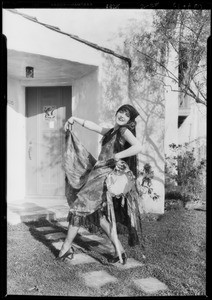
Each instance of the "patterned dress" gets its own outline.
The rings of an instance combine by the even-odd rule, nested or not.
[[[69,223],[75,226],[84,226],[90,229],[96,226],[99,227],[99,221],[102,216],[108,217],[107,206],[107,199],[106,194],[107,190],[106,179],[115,167],[114,154],[127,148],[130,146],[124,138],[125,127],[119,127],[117,130],[113,131],[113,127],[102,139],[102,147],[97,162],[92,156],[84,147],[76,137],[73,132],[69,132],[67,138],[64,166],[66,174],[66,195],[70,208],[68,219]],[[113,201],[116,219],[117,222],[127,228],[129,235],[129,245],[133,246],[139,243],[137,231],[141,230],[140,213],[139,215],[138,203],[139,199],[135,184],[129,193],[119,198],[113,197]],[[135,177],[131,171],[130,171],[134,180],[135,183]],[[129,159],[124,160],[129,163]]]

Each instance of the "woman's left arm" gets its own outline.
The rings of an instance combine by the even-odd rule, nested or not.
[[[126,129],[124,133],[123,132],[123,136],[127,142],[128,142],[132,145],[127,149],[122,151],[115,154],[114,158],[116,159],[114,160],[119,160],[124,158],[132,156],[137,154],[142,150],[142,146],[138,139],[135,137],[129,129]]]

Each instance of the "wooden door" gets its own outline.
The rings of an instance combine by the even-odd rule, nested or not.
[[[65,134],[63,128],[66,119],[71,116],[71,87],[26,87],[26,115],[27,119],[26,130],[26,147],[27,151],[26,156],[26,196],[47,197],[56,197],[65,195],[65,174],[62,166],[65,143]]]

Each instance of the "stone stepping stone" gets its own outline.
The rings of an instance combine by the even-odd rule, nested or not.
[[[82,276],[84,280],[86,285],[89,287],[97,288],[101,288],[104,285],[108,283],[115,282],[119,280],[116,277],[112,276],[105,271],[103,270],[99,270],[101,271],[93,271],[85,273],[80,275],[81,278]]]
[[[81,237],[80,237],[85,243],[90,241],[94,241],[99,243],[98,244],[94,246],[95,245],[91,246],[96,251],[103,253],[114,253],[114,248],[112,244],[109,240],[102,237],[100,237],[96,235],[91,235],[91,234],[89,235],[81,235]]]
[[[96,235],[93,235],[89,234],[91,235],[86,235],[85,238],[90,240],[97,241],[100,243],[102,242],[106,242],[107,241],[103,238]]]
[[[19,213],[20,217],[22,222],[28,222],[37,221],[41,219],[51,220],[55,220],[56,217],[54,212],[46,210],[33,210],[31,211],[23,211]]]
[[[134,279],[133,281],[136,287],[141,290],[148,294],[154,294],[159,291],[166,290],[169,288],[163,283],[156,278],[152,277],[147,277],[149,278]]]
[[[50,226],[46,226],[48,227],[37,227],[36,230],[40,232],[51,231],[53,232],[56,231],[58,230]]]
[[[86,235],[91,235],[91,233],[89,231],[82,227],[80,227],[78,233],[81,235],[85,235],[88,236]]]
[[[69,264],[74,265],[82,264],[95,263],[100,263],[92,257],[83,253],[77,253],[76,255],[75,253],[73,259],[69,260],[68,261]]]
[[[105,245],[99,244],[101,245],[96,246],[96,250],[97,249],[104,253],[108,253],[113,254],[115,251],[113,246],[111,245],[107,245],[103,244]]]
[[[60,208],[54,207],[49,208],[51,209],[51,211],[55,213],[58,219],[59,218],[66,218],[68,213],[67,210],[67,208],[63,207],[65,208],[58,207]]]
[[[115,266],[119,269],[128,269],[137,267],[141,267],[145,265],[144,264],[132,258],[128,258],[126,263],[127,264],[123,265],[119,262],[112,264]]]
[[[52,242],[52,245],[58,250],[60,250],[63,244],[63,241],[58,241],[56,242]],[[77,245],[77,244],[74,243],[72,244],[74,248],[80,249],[84,250],[83,249],[82,247]]]
[[[68,222],[66,221],[60,221],[58,222],[57,223],[57,224],[63,227],[66,227],[67,229],[68,225]]]
[[[46,234],[45,237],[47,240],[54,240],[65,239],[66,235],[65,233],[61,232],[56,232],[54,233]]]
[[[51,208],[56,208],[61,210],[62,209],[66,209],[67,211],[67,207],[69,210],[69,206],[65,204],[59,204],[61,205],[56,205],[52,206],[51,204]]]
[[[59,242],[52,242],[52,245],[58,250],[60,250],[63,244],[63,242],[61,241],[57,241]]]
[[[16,225],[20,223],[21,223],[21,219],[19,215],[18,214],[13,212],[9,210],[8,209],[7,216],[7,222],[12,225]]]
[[[82,227],[80,227],[78,233],[81,234],[86,235],[90,235],[89,231]],[[68,226],[69,222],[65,221],[58,221],[57,224],[63,227],[68,228]]]

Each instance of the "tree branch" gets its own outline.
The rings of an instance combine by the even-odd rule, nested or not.
[[[191,65],[189,69],[188,76],[188,80],[191,80],[191,71],[194,64],[194,55],[196,48],[198,40],[200,36],[200,34],[205,24],[205,22],[204,22],[201,27],[200,27],[198,32],[196,36],[196,39],[194,45],[196,45],[192,48],[192,52]]]
[[[158,154],[158,157],[162,160],[160,161],[164,162],[164,158],[160,153],[158,150],[157,146],[156,145],[152,139],[151,140],[150,136],[147,135],[149,134],[146,134],[146,138],[152,146],[157,154]]]
[[[175,47],[171,41],[170,40],[170,36],[169,38],[165,32],[162,33],[167,37],[167,40],[171,45],[176,52],[177,54],[179,52]],[[166,32],[166,27],[161,23],[161,25]],[[171,19],[172,18],[168,19],[171,20]]]
[[[135,99],[134,102],[136,102],[136,103],[141,110],[144,111],[142,107],[140,105]],[[142,117],[141,113],[140,116],[143,122],[145,123],[147,121]],[[130,100],[132,103],[134,106],[133,100]]]
[[[192,80],[194,83],[198,91],[201,95],[205,101],[207,100],[205,96],[202,92],[200,88],[197,83],[193,80]]]
[[[178,82],[178,78],[169,70],[168,69],[168,68],[164,66],[164,65],[153,58],[145,53],[144,53],[137,49],[133,46],[132,46],[136,51],[145,56],[149,58],[154,61],[162,67],[175,78],[172,79],[176,81],[177,84]]]
[[[195,77],[199,74],[203,72],[207,73],[206,72],[206,70],[201,70],[203,71],[200,71],[193,75],[192,80],[194,80],[194,76]],[[200,69],[200,66],[199,67]]]
[[[167,71],[167,73],[172,75],[173,77],[174,75],[174,78],[170,76],[166,76],[168,77],[172,79],[172,80],[176,82],[175,83],[179,84],[179,81],[177,77],[165,66],[161,63],[156,60],[150,56],[144,53],[137,49],[133,46],[135,50],[143,55],[148,57],[149,58],[154,61]],[[197,96],[196,95],[189,86],[188,84],[182,83],[180,84],[182,85],[191,93],[189,93],[185,90],[184,89],[184,93],[190,96],[198,103],[204,104],[206,107],[206,102],[201,99]],[[176,91],[178,90],[174,90],[172,91]]]
[[[159,75],[165,77],[170,78],[170,79],[175,81],[175,79],[169,75],[168,76],[157,72],[154,74]],[[178,83],[179,83],[179,81],[175,82]]]

